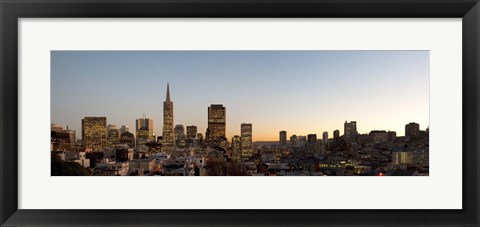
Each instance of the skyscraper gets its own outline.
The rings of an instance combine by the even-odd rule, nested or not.
[[[252,124],[250,123],[242,123],[241,126],[241,146],[242,158],[246,159],[251,157],[253,156],[253,152],[252,133]]]
[[[128,132],[129,131],[129,127],[125,125],[122,125],[120,129],[120,133]]]
[[[346,142],[351,143],[357,142],[357,132],[356,121],[352,121],[349,123],[346,122],[348,121],[345,121],[344,126],[344,138]]]
[[[215,147],[215,146],[220,147],[226,139],[226,109],[223,105],[219,104],[212,104],[208,109],[208,125],[206,139],[208,144]]]
[[[154,139],[153,134],[153,120],[148,118],[147,119],[145,114],[143,114],[143,117],[138,119],[136,119],[135,124],[136,136],[137,134],[137,139],[141,140],[145,140],[143,142],[153,141]],[[142,137],[140,137],[140,134],[142,134]],[[140,133],[138,132],[143,131]],[[147,131],[146,133],[144,132]]]
[[[199,144],[202,144],[204,139],[203,134],[201,133],[197,133],[196,139],[197,138]]]
[[[323,145],[327,145],[328,143],[328,133],[326,130],[324,133],[323,131],[322,137],[323,141]]]
[[[82,136],[83,146],[87,148],[91,148],[92,150],[97,151],[107,146],[107,140],[106,125],[107,127],[106,121],[106,117],[85,117],[82,121]]]
[[[174,129],[174,133],[176,140],[178,140],[183,136],[185,135],[185,129],[183,125],[181,124],[177,124]]]
[[[308,134],[307,137],[307,142],[310,144],[315,144],[317,140],[317,135],[315,134]]]
[[[413,138],[416,137],[420,134],[420,131],[419,124],[414,122],[408,123],[410,124],[405,125],[405,137],[409,138]]]
[[[108,124],[107,129],[107,133],[108,135],[108,131],[111,129],[116,129],[117,128],[115,124]]]
[[[290,143],[292,147],[295,147],[297,145],[298,141],[297,136],[296,135],[292,135],[290,138]]]
[[[189,147],[196,146],[200,145],[199,141],[197,139],[197,126],[191,125],[186,127],[186,146]]]
[[[183,125],[179,124],[177,124],[174,129],[175,143],[177,147],[182,147],[182,148],[186,146],[186,141],[185,128]]]
[[[72,130],[68,130],[68,126],[67,125],[67,130],[64,130],[63,127],[58,125],[52,124],[51,127],[51,140],[52,150],[63,150],[70,149],[73,145],[74,147],[74,141],[72,144],[72,137],[71,139],[72,134]],[[75,138],[75,131],[73,131],[73,135]]]
[[[338,129],[336,130],[334,130],[333,135],[334,139],[338,139],[340,135],[340,133]]]
[[[107,127],[107,144],[110,148],[111,147],[118,144],[120,141],[120,130],[116,128],[116,125],[109,124]]]
[[[187,134],[187,138],[190,139],[195,139],[197,134],[197,126],[193,126],[194,125],[190,126],[187,126],[186,128]]]
[[[279,134],[279,143],[281,146],[285,146],[286,145],[287,137],[287,132],[285,131],[280,131]]]
[[[144,145],[148,143],[149,142],[153,141],[153,137],[154,138],[146,128],[142,127],[140,129],[136,131],[136,139],[137,147],[140,145]]]
[[[166,99],[163,104],[163,125],[162,146],[162,151],[168,153],[168,154],[172,154],[175,148],[174,129],[174,120],[173,103],[170,99],[169,85],[167,82],[167,88]]]
[[[241,141],[240,136],[236,135],[232,138],[232,151],[231,158],[234,160],[240,160],[242,155],[241,154]]]
[[[120,139],[120,143],[123,144],[127,144],[129,147],[134,148],[135,148],[135,138],[133,134],[127,131],[123,133],[121,133]]]
[[[71,146],[74,146],[76,142],[76,131],[74,130],[69,130],[67,125],[67,131],[69,134],[69,141]]]

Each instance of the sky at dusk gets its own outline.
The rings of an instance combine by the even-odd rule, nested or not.
[[[277,141],[281,130],[287,130],[287,136],[316,134],[319,139],[324,131],[328,131],[329,137],[333,137],[333,130],[338,129],[342,135],[344,121],[357,121],[358,133],[367,133],[373,130],[387,130],[396,131],[398,136],[404,136],[404,126],[410,122],[418,122],[422,131],[429,125],[429,51],[51,51],[51,122],[77,131],[77,138],[81,140],[81,119],[87,116],[107,116],[107,124],[126,125],[134,132],[135,120],[144,114],[154,121],[154,132],[161,137],[163,120],[163,102],[166,96],[166,85],[170,83],[171,100],[174,104],[174,124],[196,125],[200,133],[204,134],[207,127],[207,107],[212,104],[222,104],[226,107],[227,129],[227,139],[240,134],[240,123],[253,123],[253,141]]]

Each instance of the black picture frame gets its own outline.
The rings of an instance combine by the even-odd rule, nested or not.
[[[479,105],[480,45],[480,5],[477,0],[230,0],[119,0],[115,1],[101,0],[0,0],[1,67],[0,82],[0,160],[1,164],[0,195],[0,225],[6,226],[127,226],[312,226],[480,226],[479,167]],[[462,80],[462,123],[463,137],[462,144],[463,164],[462,195],[463,209],[459,210],[30,210],[18,209],[18,159],[17,155],[18,145],[18,18],[69,18],[81,17],[96,18],[151,17],[185,17],[189,18],[202,17],[224,18],[239,17],[257,18],[274,17],[304,17],[389,18],[462,18],[463,71]]]

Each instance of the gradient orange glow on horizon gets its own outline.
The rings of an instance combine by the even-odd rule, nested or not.
[[[404,126],[410,122],[418,122],[422,131],[429,125],[429,51],[423,51],[80,51],[52,51],[51,106],[51,122],[77,130],[77,138],[81,137],[80,119],[87,116],[107,116],[107,124],[126,125],[133,131],[135,119],[142,117],[143,113],[154,121],[154,131],[159,137],[162,131],[163,109],[167,83],[170,83],[171,100],[174,104],[174,124],[196,125],[200,133],[204,134],[207,127],[207,107],[212,104],[221,104],[226,107],[227,119],[227,137],[229,142],[234,135],[240,135],[240,123],[253,123],[253,141],[278,141],[281,129],[287,131],[287,140],[292,134],[300,135],[317,134],[317,138],[321,140],[323,131],[327,131],[330,139],[337,128],[342,136],[344,122],[356,121],[359,134],[368,133],[372,130],[385,130],[396,131],[398,136],[404,136]]]

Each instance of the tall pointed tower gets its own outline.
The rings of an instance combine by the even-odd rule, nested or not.
[[[166,99],[163,103],[163,125],[162,146],[162,151],[171,154],[173,153],[175,148],[174,129],[174,124],[173,115],[174,117],[173,108],[173,103],[170,99],[169,83],[167,83],[167,88]]]

